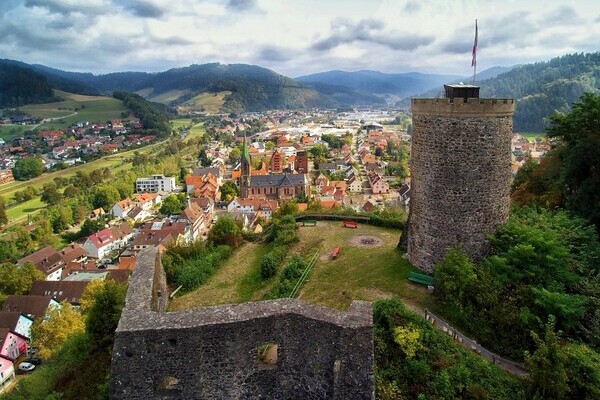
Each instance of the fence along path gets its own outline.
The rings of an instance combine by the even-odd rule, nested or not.
[[[512,374],[523,378],[527,373],[525,366],[523,364],[508,360],[489,351],[473,340],[464,335],[440,318],[436,316],[429,311],[425,309],[425,319],[437,328],[452,337],[456,341],[475,352],[480,356],[499,366],[506,371]]]

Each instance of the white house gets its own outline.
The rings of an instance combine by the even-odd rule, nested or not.
[[[106,257],[112,250],[124,248],[127,243],[133,236],[133,232],[127,223],[123,223],[123,224],[102,230],[89,236],[83,246],[89,256],[100,260]]]
[[[127,198],[118,202],[113,206],[111,211],[114,217],[121,218],[125,218],[129,212],[133,209],[135,205],[133,201],[131,199]]]
[[[136,193],[150,192],[148,193],[165,192],[170,193],[176,189],[175,181],[175,177],[166,177],[163,175],[154,175],[150,177],[138,178],[136,181]]]

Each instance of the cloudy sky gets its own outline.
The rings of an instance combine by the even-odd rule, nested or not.
[[[369,69],[390,72],[413,71],[469,75],[475,18],[479,20],[478,70],[497,65],[511,65],[549,59],[566,53],[600,51],[600,8],[597,0],[565,1],[543,0],[480,0],[231,0],[0,0],[0,58],[9,58],[68,70],[101,73],[126,70],[157,71],[197,63],[215,62],[257,64],[292,77],[332,69],[354,70]]]

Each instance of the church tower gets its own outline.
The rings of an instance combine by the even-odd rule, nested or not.
[[[244,135],[241,162],[240,192],[240,196],[243,198],[248,198],[248,191],[250,179],[250,167],[251,169],[250,157],[247,146],[245,132]]]
[[[456,246],[475,260],[485,255],[489,249],[487,236],[494,233],[498,226],[507,220],[509,212],[511,169],[512,118],[515,106],[514,99],[479,99],[479,87],[470,85],[445,85],[445,98],[413,98],[411,104],[413,119],[413,128],[411,148],[411,193],[407,243],[407,255],[412,264],[423,271],[432,272],[436,263],[440,261],[449,248]]]

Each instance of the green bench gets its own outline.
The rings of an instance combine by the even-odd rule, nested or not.
[[[302,222],[302,226],[315,226],[317,225],[317,221],[315,220],[303,220]]]
[[[433,286],[433,277],[428,275],[421,274],[414,272],[410,272],[408,280],[414,282],[422,284],[428,286]]]

